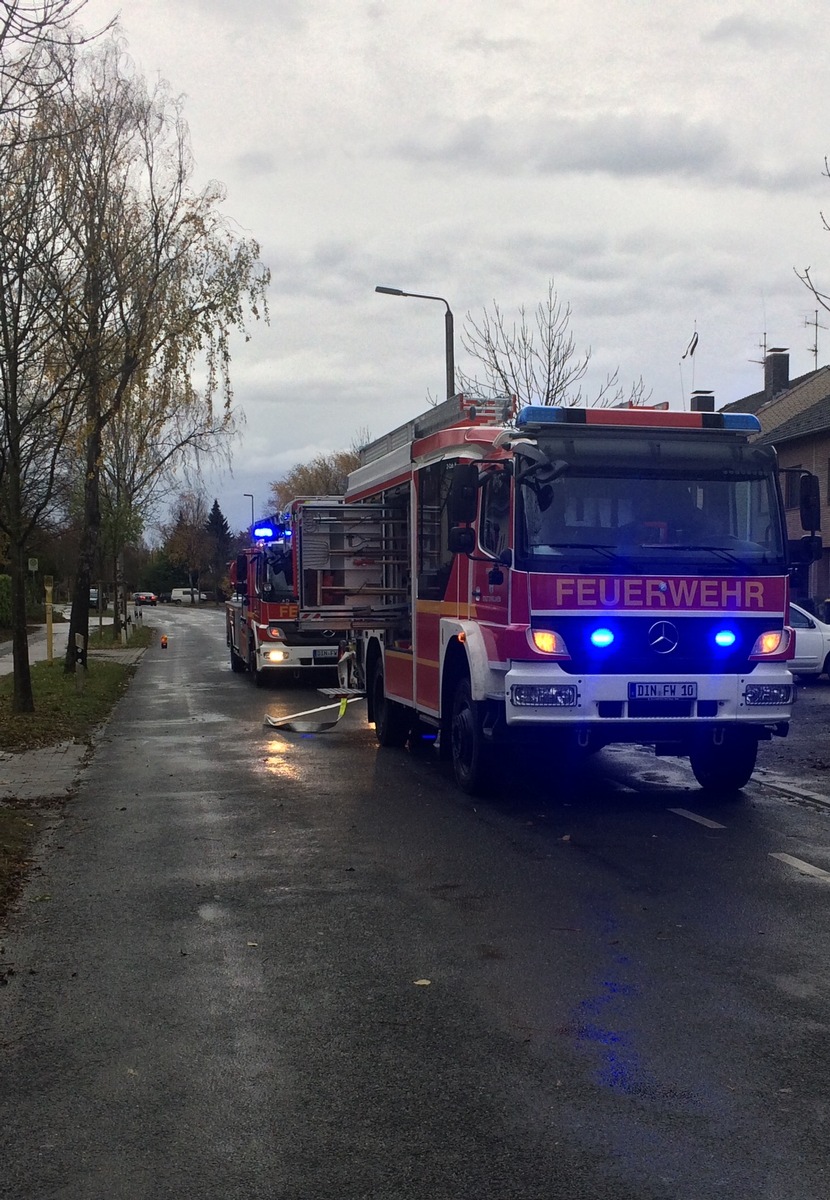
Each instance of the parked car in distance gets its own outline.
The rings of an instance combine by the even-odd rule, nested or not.
[[[795,629],[795,651],[793,659],[787,664],[793,674],[802,679],[816,679],[823,674],[830,674],[830,624],[820,620],[797,605],[790,603],[788,623]]]
[[[143,591],[133,593],[133,601],[135,605],[140,606],[146,605],[151,606],[156,606],[158,598],[155,593]]]
[[[171,602],[171,592],[163,592],[158,594],[158,602],[162,604]]]
[[[175,588],[171,590],[170,602],[174,604],[196,604],[207,601],[207,595],[194,588]]]

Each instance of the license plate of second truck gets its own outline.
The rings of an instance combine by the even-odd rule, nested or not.
[[[628,700],[647,699],[697,699],[697,682],[656,681],[654,682],[634,682],[628,684]]]

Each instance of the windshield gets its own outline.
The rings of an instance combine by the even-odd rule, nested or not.
[[[578,566],[613,571],[635,569],[664,571],[674,564],[678,569],[710,573],[739,570],[764,573],[783,569],[784,553],[776,492],[771,472],[757,471],[663,472],[618,468],[612,473],[569,468],[556,478],[545,478],[545,469],[530,473],[519,489],[520,554],[531,570],[551,571]]]

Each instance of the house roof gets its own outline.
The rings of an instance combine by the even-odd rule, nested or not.
[[[787,388],[775,394],[773,398],[769,399],[765,389],[723,406],[722,411],[730,412],[753,413],[759,416],[763,424],[763,410],[778,404],[784,397],[790,397],[795,393],[799,393],[799,400],[807,409],[830,394],[830,367],[825,366],[813,371],[809,372],[791,381]]]
[[[820,433],[830,433],[830,394],[827,394],[813,404],[759,437],[757,441],[767,444],[777,444]],[[825,389],[829,386],[825,382]]]

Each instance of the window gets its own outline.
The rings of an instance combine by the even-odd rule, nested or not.
[[[510,479],[504,470],[493,470],[485,476],[481,491],[481,514],[479,524],[479,543],[482,549],[496,557],[510,545],[509,529],[510,515]]]
[[[448,537],[449,529],[447,507],[451,480],[456,460],[433,463],[418,472],[418,568],[417,591],[418,597],[424,599],[443,600],[452,567],[453,556],[448,547]]]

